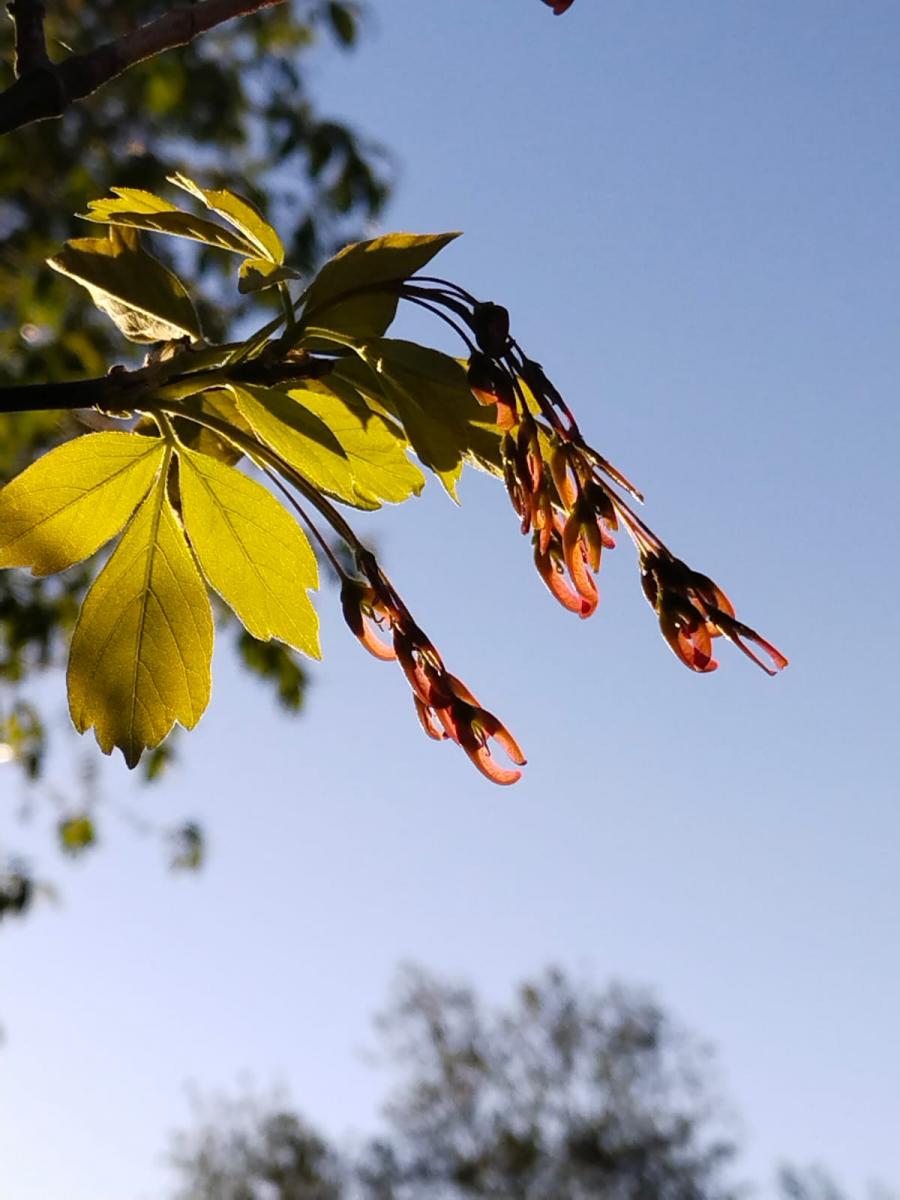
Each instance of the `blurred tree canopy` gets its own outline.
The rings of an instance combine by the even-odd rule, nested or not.
[[[377,1021],[382,1063],[395,1077],[385,1110],[386,1132],[353,1153],[341,1153],[288,1107],[244,1101],[215,1108],[194,1129],[176,1138],[173,1158],[181,1184],[177,1200],[364,1200],[458,1200],[480,1196],[508,1200],[725,1200],[737,1196],[724,1177],[735,1147],[721,1132],[708,1052],[644,994],[616,986],[600,993],[579,987],[563,972],[554,968],[522,986],[510,1006],[493,1012],[469,988],[453,985],[416,968],[402,971],[388,1007]]]
[[[550,969],[521,987],[510,1005],[491,1011],[469,987],[458,987],[416,968],[401,971],[391,1003],[378,1021],[381,1066],[393,1076],[382,1135],[347,1148],[331,1142],[280,1098],[220,1100],[200,1105],[194,1127],[175,1135],[171,1160],[179,1183],[173,1200],[463,1200],[482,1196],[500,1200],[737,1200],[752,1194],[745,1184],[734,1182],[737,1145],[726,1134],[730,1118],[711,1081],[715,1068],[709,1051],[642,992],[617,986],[599,992],[576,985],[562,970]],[[779,1200],[847,1200],[846,1194],[821,1170],[782,1169],[775,1188]],[[872,1193],[871,1200],[891,1200],[887,1192]]]
[[[391,166],[385,150],[319,110],[306,82],[310,56],[330,43],[350,50],[360,33],[360,6],[331,0],[296,0],[220,26],[185,46],[149,59],[70,108],[60,120],[41,120],[0,139],[0,385],[80,378],[104,373],[110,360],[122,359],[122,340],[84,293],[45,265],[45,261],[72,232],[72,215],[115,185],[155,190],[181,161],[200,162],[209,182],[240,180],[260,209],[277,217],[292,263],[309,272],[378,215],[388,195]],[[42,670],[64,663],[68,637],[97,564],[85,563],[53,578],[37,578],[24,571],[0,571],[0,756],[33,780],[39,778],[47,746],[47,718],[28,687]],[[59,0],[47,6],[45,29],[51,59],[90,49],[163,13],[169,7],[131,0]],[[52,412],[0,414],[0,484],[12,477],[43,450],[70,435],[78,415]],[[267,682],[284,708],[300,709],[308,679],[295,652],[279,642],[259,643],[232,621],[235,647],[246,669]],[[204,326],[212,337],[224,338],[241,316],[243,302],[221,286],[225,263],[206,249],[184,251],[204,286],[200,299]],[[6,855],[0,842],[0,917],[25,911],[34,893],[26,869]],[[0,23],[0,89],[13,83],[13,24]],[[158,775],[172,752],[169,742],[144,760],[147,777]],[[93,835],[73,844],[70,825],[60,825],[62,849],[75,854],[93,844]],[[185,830],[162,831],[180,845]],[[216,619],[228,620],[223,605]]]

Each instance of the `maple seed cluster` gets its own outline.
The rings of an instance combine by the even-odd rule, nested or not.
[[[644,498],[631,482],[583,439],[572,412],[539,363],[527,357],[510,334],[509,314],[503,306],[477,300],[457,285],[439,279],[418,277],[405,286],[402,295],[438,314],[456,329],[469,348],[467,381],[478,402],[495,408],[497,425],[503,432],[500,448],[506,489],[524,534],[531,534],[535,567],[553,596],[567,609],[585,618],[595,613],[600,598],[596,582],[603,551],[615,547],[614,532],[623,526],[639,551],[643,591],[657,615],[665,641],[684,665],[702,674],[718,667],[712,655],[712,639],[724,635],[766,672],[775,675],[788,661],[774,646],[737,619],[729,598],[711,579],[690,569],[670,552],[612,485],[639,501]],[[766,662],[746,643],[753,643],[765,654]]]
[[[417,714],[425,732],[435,740],[450,739],[461,747],[480,772],[493,782],[506,785],[515,783],[521,776],[521,771],[504,767],[493,758],[489,742],[493,739],[517,766],[525,765],[525,759],[517,742],[498,718],[482,707],[466,685],[447,671],[438,651],[416,623],[398,594],[370,555],[359,557],[357,565],[365,578],[343,577],[341,596],[343,613],[348,626],[366,649],[379,660],[397,660],[410,685]]]
[[[678,658],[693,670],[703,673],[716,669],[718,663],[712,656],[712,639],[723,634],[768,674],[772,676],[789,664],[784,655],[752,629],[736,619],[733,605],[723,591],[709,578],[696,572],[661,546],[641,553],[641,583],[645,596],[658,615],[663,636]],[[748,641],[756,644],[770,660],[771,666],[746,645]]]

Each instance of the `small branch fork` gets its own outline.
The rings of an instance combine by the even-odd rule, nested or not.
[[[16,31],[16,82],[0,94],[0,136],[33,122],[59,116],[72,104],[90,94],[132,66],[169,49],[188,44],[201,34],[222,23],[285,2],[281,0],[201,0],[189,7],[173,9],[151,22],[83,54],[73,55],[58,63],[52,63],[47,55],[43,29],[44,5],[38,0],[10,0],[8,10]]]

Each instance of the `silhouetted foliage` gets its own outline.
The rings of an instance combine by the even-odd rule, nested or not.
[[[721,1132],[720,1106],[711,1087],[709,1054],[645,994],[616,986],[598,994],[575,985],[561,970],[550,970],[520,988],[511,1006],[493,1012],[469,988],[448,984],[418,969],[401,972],[392,1001],[377,1023],[383,1064],[395,1080],[385,1111],[388,1131],[357,1152],[328,1150],[324,1139],[282,1103],[218,1105],[194,1130],[177,1138],[175,1160],[181,1183],[178,1200],[331,1200],[464,1200],[467,1196],[510,1200],[727,1200],[738,1195],[724,1177],[735,1147]]]

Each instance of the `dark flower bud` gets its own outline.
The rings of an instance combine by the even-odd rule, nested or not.
[[[480,349],[491,358],[501,357],[507,350],[509,339],[509,313],[504,307],[490,302],[476,303],[473,310],[471,326]]]

